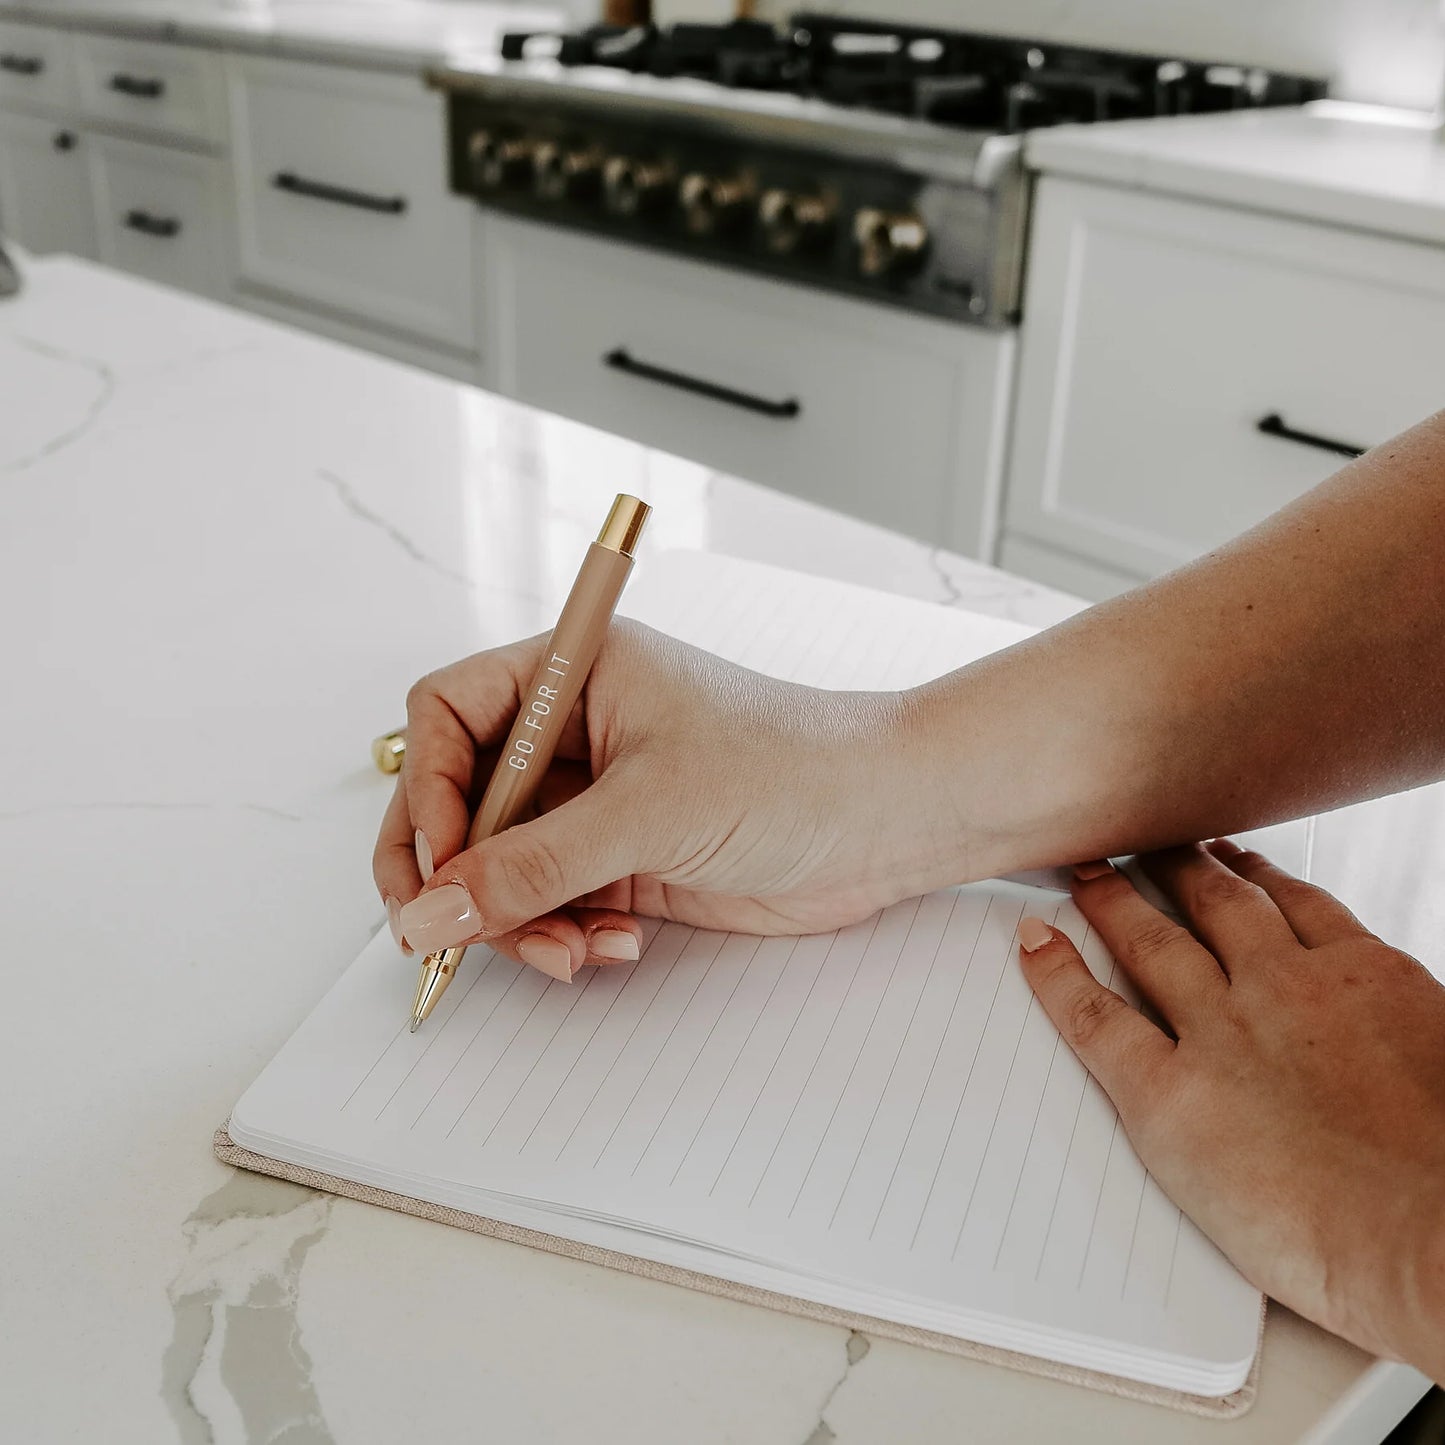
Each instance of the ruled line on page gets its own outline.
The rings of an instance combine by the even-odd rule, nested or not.
[[[627,1104],[620,1110],[612,1129],[602,1147],[592,1161],[594,1169],[607,1151],[641,1091],[650,1078],[697,994],[707,979],[721,954],[726,935],[720,935],[718,945],[701,976],[693,986],[692,990],[649,1063],[647,1069],[629,1097]],[[699,930],[694,930],[694,938]]]
[[[488,1022],[509,995],[512,989],[524,975],[525,969],[519,964],[511,980],[479,1023],[470,1038],[413,1119],[410,1128],[414,1130],[447,1083],[467,1056]],[[500,955],[494,953],[487,966],[489,972],[491,965]],[[448,1022],[457,1015],[460,1006],[448,1018]],[[473,988],[480,981],[480,977],[473,981]]]
[[[874,1217],[868,1238],[872,1240],[897,1178],[897,1173],[913,1135],[921,1108],[931,1086],[939,1059],[955,1018],[957,1009],[970,973],[988,913],[987,905],[980,915],[979,922],[954,997],[947,1021],[936,1045],[925,1082],[917,1100],[900,1148],[895,1158],[893,1168]],[[955,892],[955,906],[960,895]],[[945,927],[944,942],[948,935]]]
[[[722,1006],[716,1013],[702,1042],[698,1047],[682,1080],[677,1087],[672,1098],[659,1117],[646,1143],[629,1173],[629,1178],[635,1176],[657,1136],[681,1096],[713,1038],[717,1029],[756,959],[762,941],[760,937],[755,941],[749,957]],[[722,947],[717,956],[721,957]]]
[[[640,959],[635,963],[631,964],[621,986],[597,1021],[563,1078],[558,1084],[519,1148],[518,1153],[523,1152],[550,1111],[556,1100],[566,1086],[581,1063],[597,1034],[606,1022],[621,999],[641,963]]]
[[[645,1020],[662,989],[672,965],[664,972],[659,970],[653,991],[638,1016],[634,1021],[626,1039],[622,1043],[598,1088],[598,1092],[611,1075],[611,1071],[617,1060],[625,1055],[642,1024]],[[567,1136],[554,1157],[554,1162],[560,1161],[562,1155],[570,1146],[588,1112],[586,1107],[579,1114]],[[624,994],[640,978],[646,976],[650,978],[652,970],[645,971],[638,969],[627,979],[623,990]],[[697,930],[692,929],[678,950],[673,962],[680,958]]]
[[[988,1027],[1006,971],[1001,968],[995,983],[993,994],[983,1024],[978,1033],[966,1078],[958,1096],[949,1130],[936,1162],[930,1184],[916,1223],[909,1247],[910,1251],[915,1247],[934,1192],[943,1163],[949,1152],[969,1086],[972,1081],[982,1047],[988,1033]],[[1016,935],[1017,925],[1023,915],[1023,907],[1021,903],[1010,934]],[[991,911],[995,900],[990,900],[987,911]]]
[[[486,1073],[446,1132],[446,1137],[450,1137],[462,1121],[509,1050],[512,1044],[548,994],[555,981],[550,979],[545,987],[541,989],[533,1003],[514,1028],[506,1043],[497,1053]]]
[[[894,1078],[903,1049],[912,1031],[948,934],[960,895],[955,892],[922,984],[916,997],[909,1018],[900,1035],[884,1086],[877,1093],[872,1111],[838,1195],[828,1222],[828,1229],[833,1226],[873,1130],[881,1107]],[[920,1104],[928,1083],[926,1079],[914,1111]]]
[[[773,1148],[748,1200],[751,1207],[777,1155],[778,1150],[791,1125],[801,1101],[806,1095],[820,1061],[826,1051],[839,1017],[845,1007],[850,990],[865,959],[882,917],[881,910],[873,916],[872,926],[863,949],[855,963],[847,984],[840,990],[838,1003],[832,1014],[824,1039],[813,1059],[812,1064],[801,1088],[795,1097],[784,1125],[774,1142]]]
[[[811,1157],[788,1211],[788,1217],[792,1217],[835,1121],[839,1110],[876,1026],[878,1017],[897,972],[899,962],[906,951],[921,910],[922,898],[916,900],[907,928],[890,965],[888,977],[879,991],[869,1023],[829,1115],[828,1122],[819,1134]]]
[[[566,1006],[545,1043],[540,1046],[531,1065],[493,1122],[487,1133],[480,1142],[480,1147],[485,1147],[546,1055],[548,1049],[573,1011],[583,999],[599,972],[595,967],[580,988],[573,990]]]
[[[795,936],[788,953],[783,961],[753,1024],[737,1049],[726,1073],[715,1091],[694,1133],[693,1138],[679,1160],[669,1181],[669,1185],[675,1185],[678,1175],[686,1163],[708,1123],[719,1099],[725,1090],[755,1033],[758,1020],[767,1016],[769,1006],[786,974],[796,952],[798,940]]]

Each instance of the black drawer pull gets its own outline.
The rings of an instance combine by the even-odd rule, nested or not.
[[[127,228],[149,236],[161,238],[173,238],[181,232],[181,222],[175,218],[156,216],[139,209],[130,211],[123,217],[123,223]]]
[[[1367,449],[1316,434],[1291,428],[1279,413],[1269,413],[1256,423],[1256,430],[1261,433],[1320,449],[1352,459],[1362,456]]]
[[[166,88],[163,80],[155,78],[141,78],[122,73],[116,73],[110,77],[109,88],[118,93],[136,98],[151,99],[158,99],[162,97]]]
[[[307,180],[292,173],[284,172],[273,177],[272,183],[275,188],[295,195],[342,204],[382,214],[399,215],[406,211],[408,203],[405,197],[381,197],[321,182]]]
[[[18,75],[32,77],[41,74],[45,67],[44,58],[37,56],[25,56],[12,53],[0,54],[0,69]]]
[[[606,366],[621,372],[742,408],[758,414],[778,419],[798,418],[803,408],[796,398],[775,401],[634,359],[626,349],[618,347],[604,355],[603,361]]]

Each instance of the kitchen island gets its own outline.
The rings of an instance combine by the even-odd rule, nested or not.
[[[400,720],[405,687],[430,667],[548,625],[613,492],[635,491],[657,508],[646,548],[702,546],[1044,625],[1078,604],[999,572],[594,430],[78,261],[26,263],[23,295],[0,304],[0,582],[10,763],[0,802],[8,1034],[1,1064],[7,1187],[0,1228],[0,1389],[6,1438],[31,1441],[451,1441],[806,1442],[941,1441],[1376,1442],[1425,1387],[1414,1371],[1378,1363],[1280,1309],[1271,1310],[1258,1404],[1239,1421],[1215,1424],[610,1272],[227,1169],[210,1154],[211,1134],[232,1103],[382,922],[368,859],[389,788],[368,761],[368,741]],[[1315,871],[1374,927],[1440,968],[1445,901],[1419,886],[1445,863],[1440,789],[1330,815],[1318,829]]]

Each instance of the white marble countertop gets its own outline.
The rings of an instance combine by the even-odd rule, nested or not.
[[[544,4],[487,3],[483,0],[0,0],[0,20],[17,19],[144,38],[186,42],[271,54],[410,69],[443,64],[455,55],[496,52],[503,30],[550,27],[558,22],[558,8]]]
[[[1178,1445],[1377,1441],[1422,1385],[1281,1311],[1271,1312],[1259,1404],[1224,1426],[606,1271],[222,1168],[209,1151],[213,1127],[381,921],[368,858],[389,785],[370,767],[368,741],[399,719],[406,685],[435,664],[548,624],[607,501],[624,488],[655,503],[650,547],[700,545],[1045,624],[1075,604],[1014,578],[650,450],[331,343],[64,258],[28,265],[23,296],[0,304],[0,595],[7,761],[0,805],[6,1005],[0,1083],[6,1186],[0,1209],[0,1390],[7,1440],[134,1442],[564,1440],[665,1445],[1136,1440]],[[1319,873],[1404,947],[1439,952],[1445,902],[1419,885],[1445,859],[1445,818],[1436,789],[1334,817],[1320,830]]]
[[[1029,134],[1025,153],[1032,168],[1132,188],[1163,192],[1445,245],[1445,142],[1424,113],[1387,111],[1333,102],[1317,102],[1305,107],[1050,128]]]

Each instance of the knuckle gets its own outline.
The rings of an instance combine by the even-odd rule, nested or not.
[[[1137,960],[1152,958],[1172,947],[1180,938],[1181,930],[1166,918],[1159,916],[1135,924],[1129,931],[1124,941],[1124,951],[1127,958]]]
[[[1227,871],[1215,869],[1210,871],[1199,878],[1193,889],[1194,901],[1200,907],[1206,910],[1228,906],[1238,901],[1253,890],[1254,885]]]
[[[411,685],[406,695],[405,703],[408,717],[414,716],[435,693],[433,674],[428,674]]]
[[[1086,1048],[1093,1043],[1116,1016],[1119,1009],[1128,1007],[1117,996],[1107,992],[1091,991],[1075,999],[1069,1007],[1067,1015],[1068,1037],[1079,1047]]]
[[[529,900],[562,900],[565,874],[560,860],[553,849],[541,839],[519,840],[500,858],[501,881],[514,898]]]

